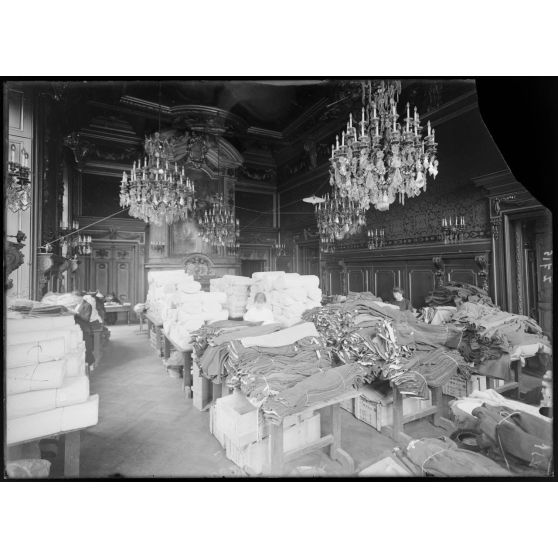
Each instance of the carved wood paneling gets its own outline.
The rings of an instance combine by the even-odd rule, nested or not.
[[[393,295],[393,287],[401,285],[401,269],[373,268],[372,273],[374,278],[373,285],[373,291],[375,295],[380,297],[384,300],[390,300]]]
[[[453,267],[448,270],[447,277],[449,281],[454,281],[463,282],[471,284],[476,285],[478,284],[477,277],[477,273],[473,269],[461,268],[453,268]]]
[[[413,269],[408,271],[408,291],[407,296],[415,309],[424,306],[424,300],[426,295],[433,290],[435,283],[435,277],[431,270],[425,269]]]
[[[362,292],[366,290],[365,277],[365,271],[362,269],[349,269],[348,272],[348,290],[351,292]]]

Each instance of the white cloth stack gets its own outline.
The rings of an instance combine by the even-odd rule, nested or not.
[[[98,420],[98,396],[89,394],[89,380],[85,372],[85,346],[80,328],[74,322],[73,316],[29,318],[20,316],[6,319],[6,368],[5,372],[7,392],[6,404],[7,414],[7,444],[14,444],[66,431],[94,425]]]
[[[229,313],[229,318],[239,318],[243,316],[246,311],[250,293],[250,288],[253,282],[251,278],[247,277],[230,275],[225,275],[222,277],[210,280],[210,292],[221,292],[225,293],[227,298],[225,306]]]
[[[279,271],[277,272],[257,272],[252,275],[253,283],[250,289],[248,308],[253,304],[255,295],[259,292],[264,293],[272,309],[275,320],[287,327],[299,322],[304,311],[321,305],[322,292],[319,286],[319,277],[311,275],[302,276],[297,273],[287,273]]]

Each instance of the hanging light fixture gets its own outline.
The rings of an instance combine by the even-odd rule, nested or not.
[[[330,159],[330,185],[338,191],[340,196],[353,202],[365,212],[371,205],[381,211],[385,211],[398,198],[402,205],[406,198],[417,196],[426,189],[426,177],[428,173],[435,178],[438,172],[437,149],[434,130],[429,121],[425,137],[416,107],[411,118],[409,102],[403,124],[398,122],[397,104],[401,88],[401,81],[382,81],[377,86],[370,81],[362,83],[362,110],[360,122],[354,122],[350,113],[346,132],[342,131],[340,140],[336,135],[336,144],[332,146],[332,155]]]
[[[321,249],[325,253],[332,253],[335,249],[335,242],[340,241],[347,237],[358,233],[366,223],[365,212],[358,207],[357,203],[352,200],[340,196],[336,190],[331,197],[326,193],[323,202],[315,203],[315,210]]]
[[[31,201],[31,185],[30,174],[29,155],[22,146],[20,156],[20,162],[16,161],[16,148],[13,143],[10,147],[8,166],[8,178],[6,196],[6,203],[8,207],[12,212],[25,211],[30,207]]]
[[[171,224],[180,220],[187,220],[193,213],[196,207],[195,190],[194,182],[185,175],[184,166],[179,167],[174,160],[172,139],[161,136],[160,129],[161,101],[159,88],[159,131],[152,136],[146,138],[144,146],[145,156],[142,163],[141,159],[134,163],[129,178],[125,171],[121,182],[120,199],[120,207],[129,207],[129,214],[150,223],[159,225],[165,222]]]
[[[216,251],[222,250],[227,255],[237,255],[239,248],[239,221],[234,214],[234,210],[225,200],[224,192],[214,196],[210,203],[210,207],[198,215],[199,236]],[[220,177],[220,155],[219,142],[217,141],[218,149],[217,170],[218,184]]]

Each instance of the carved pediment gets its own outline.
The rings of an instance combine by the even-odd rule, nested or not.
[[[207,255],[200,253],[192,253],[184,261],[184,267],[186,273],[193,276],[196,281],[202,282],[209,279],[210,277],[214,277],[215,273],[214,268],[214,262]]]

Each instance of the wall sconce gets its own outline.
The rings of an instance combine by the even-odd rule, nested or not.
[[[379,229],[369,229],[367,232],[367,240],[368,238],[367,245],[369,250],[380,248],[384,247],[385,241],[385,231],[383,227]]]
[[[276,257],[282,257],[287,255],[287,251],[285,243],[276,242],[273,247]]]
[[[150,243],[150,249],[153,251],[160,252],[164,252],[165,248],[165,243],[161,241],[155,241]]]
[[[441,227],[444,244],[455,243],[459,243],[463,241],[465,226],[465,220],[464,216],[456,216],[454,217],[450,216],[449,221],[447,218],[443,218]]]
[[[20,161],[16,162],[16,148],[13,143],[10,148],[8,167],[8,183],[6,195],[7,205],[12,212],[24,211],[29,208],[31,201],[31,189],[30,170],[29,155],[22,146],[20,154]]]
[[[79,235],[69,244],[73,249],[74,255],[80,255],[82,256],[87,255],[91,255],[92,251],[92,237],[88,235]]]

